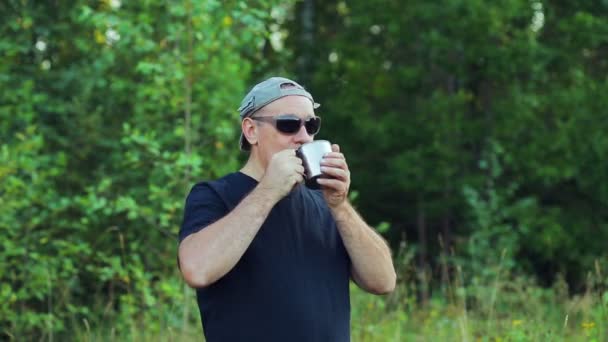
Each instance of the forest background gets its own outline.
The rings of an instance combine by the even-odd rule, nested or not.
[[[160,0],[46,1],[8,0],[0,2],[0,340],[201,340],[202,333],[193,291],[182,282],[176,266],[177,237],[186,193],[198,181],[216,178],[238,169],[247,156],[238,150],[238,104],[251,85],[273,74],[295,78],[314,94],[324,123],[319,137],[341,144],[352,171],[351,201],[391,245],[398,274],[398,288],[389,296],[375,297],[351,288],[353,341],[454,340],[459,341],[608,340],[608,48],[608,1],[475,0],[412,1],[275,1]]]

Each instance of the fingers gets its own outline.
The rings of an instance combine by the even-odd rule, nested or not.
[[[339,152],[328,152],[330,153],[326,153],[323,157],[323,159],[342,159],[344,160],[345,158],[343,154]]]
[[[333,143],[332,148],[333,152],[327,153],[323,158],[321,162],[321,171],[325,174],[331,177],[347,183],[346,187],[348,187],[348,183],[350,180],[350,172],[344,156],[342,153],[340,153],[339,145]]]
[[[300,175],[304,175],[305,173],[305,169],[301,164],[297,166],[295,170],[296,170],[296,172]]]
[[[343,181],[338,179],[322,178],[318,178],[317,181],[319,184],[323,186],[325,190],[332,190],[338,193],[345,193],[348,191],[348,187],[346,183]]]
[[[294,149],[285,149],[281,151],[276,153],[274,156],[281,157],[285,156],[286,157],[296,157],[296,150]]]
[[[305,170],[301,159],[297,157],[295,149],[285,149],[274,154],[272,158],[271,163],[274,167],[268,166],[278,171],[278,178],[291,183],[301,183],[305,174]],[[287,178],[281,178],[281,174]]]
[[[321,162],[321,171],[332,177],[347,181],[350,179],[350,172],[348,168],[348,165],[343,154],[339,152],[332,152],[325,155]]]
[[[300,183],[302,183],[304,180],[304,178],[302,174],[296,173],[298,174],[294,174],[291,178],[293,186],[294,185]]]
[[[346,161],[342,155],[335,155],[331,154],[324,157],[320,164],[321,164],[321,166],[331,167],[345,169],[343,170],[348,170],[348,166],[346,162]]]
[[[286,149],[281,151],[274,154],[272,158],[275,159],[283,160],[283,162],[293,162],[297,164],[302,165],[302,161],[296,154],[296,150],[294,149]]]
[[[321,172],[326,175],[330,176],[330,177],[339,179],[343,181],[348,181],[350,177],[350,172],[341,168],[333,167],[322,166],[321,168]]]
[[[292,164],[291,164],[295,173],[295,179],[296,183],[302,183],[304,179],[305,171],[305,169],[300,158],[296,156],[295,151],[296,150],[289,150],[293,152],[287,153],[289,156],[289,163],[294,163]]]

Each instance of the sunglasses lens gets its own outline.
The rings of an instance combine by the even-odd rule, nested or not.
[[[296,134],[300,129],[303,124],[306,130],[309,135],[315,135],[319,130],[321,121],[319,117],[310,118],[305,121],[297,117],[280,117],[275,119],[275,125],[277,130],[283,133],[288,134]]]
[[[313,135],[317,134],[320,128],[320,118],[318,117],[314,117],[316,118],[312,118],[308,119],[305,123],[305,126],[306,130],[309,135]]]
[[[280,118],[276,120],[276,128],[281,132],[289,134],[292,134],[297,133],[301,126],[300,120],[297,118]]]

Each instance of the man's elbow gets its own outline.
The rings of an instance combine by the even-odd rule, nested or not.
[[[391,279],[380,283],[375,284],[371,286],[367,289],[370,293],[377,295],[385,295],[390,293],[393,292],[396,286],[396,282],[395,277]]]
[[[377,295],[384,295],[393,292],[396,286],[396,275],[394,271],[385,278],[381,279],[377,279],[374,281],[365,281],[361,278],[356,275],[357,274],[353,275],[353,279],[358,286],[367,292]]]
[[[187,258],[180,257],[179,265],[182,277],[188,286],[195,288],[203,288],[209,286],[213,282],[207,271],[195,263],[187,261]]]
[[[210,283],[207,278],[201,272],[197,272],[186,268],[182,265],[181,273],[183,278],[187,285],[193,288],[202,288],[207,287]]]
[[[396,282],[394,281],[389,283],[387,284],[389,285],[380,288],[377,294],[382,295],[388,294],[393,292],[394,291],[396,286]]]

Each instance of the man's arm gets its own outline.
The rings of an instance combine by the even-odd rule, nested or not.
[[[321,170],[333,178],[322,178],[318,179],[319,184],[323,186],[323,191],[325,199],[337,224],[338,229],[351,260],[352,267],[351,272],[353,280],[363,289],[374,294],[384,294],[392,291],[396,283],[396,276],[389,247],[384,241],[373,229],[368,226],[347,200],[347,196],[350,184],[350,172],[345,159],[338,146],[334,144],[332,148],[333,152],[324,157]]]
[[[258,186],[249,194],[227,215],[197,232],[186,237],[180,244],[178,249],[180,269],[185,280],[191,287],[205,287],[220,279],[236,265],[251,243],[273,207],[277,202],[291,191],[294,185],[303,181],[304,169],[301,164],[301,160],[295,156],[295,150],[284,150],[273,156]]]
[[[180,243],[178,251],[179,255],[180,269],[185,280],[190,287],[205,287],[213,283],[222,277],[232,269],[240,259],[249,246],[276,202],[268,192],[258,186],[248,195],[226,216],[195,233],[188,236]]]
[[[393,291],[396,283],[396,276],[392,261],[391,253],[390,249],[384,240],[371,227],[370,228],[347,200],[341,206],[332,209],[332,213],[336,221],[338,229],[351,260],[352,265],[351,270],[352,278],[359,287],[371,293],[378,294],[385,294]]]

